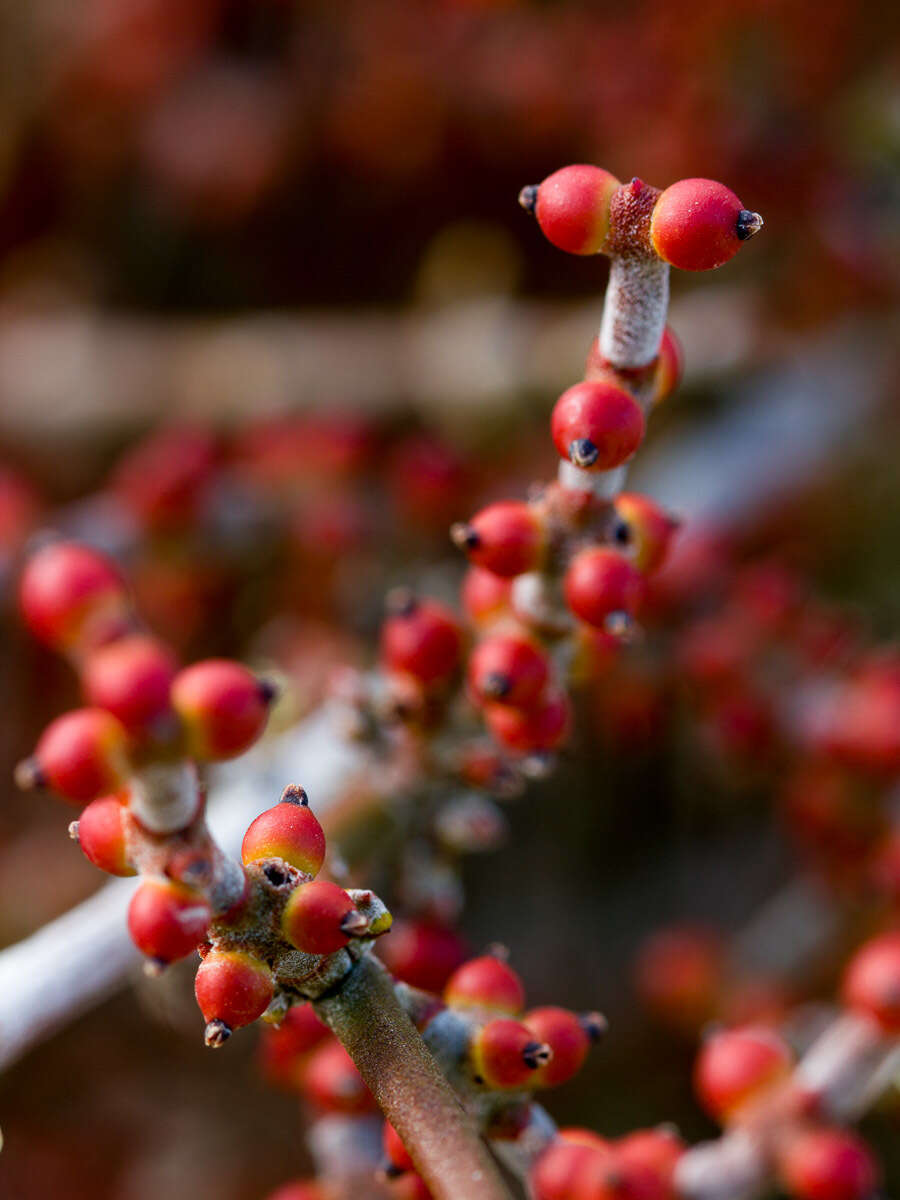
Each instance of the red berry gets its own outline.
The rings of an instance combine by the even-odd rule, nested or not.
[[[251,954],[233,950],[224,951],[213,949],[201,962],[195,978],[195,996],[205,1022],[221,1022],[231,1030],[248,1025],[261,1016],[271,1002],[274,989],[272,973],[266,964]]]
[[[467,571],[462,584],[461,595],[462,606],[469,620],[475,625],[485,625],[508,612],[511,598],[511,581],[481,567],[471,566]]]
[[[611,1163],[610,1149],[598,1138],[595,1143],[592,1139],[578,1137],[570,1138],[567,1131],[560,1131],[560,1135],[540,1156],[532,1169],[530,1180],[534,1200],[608,1200],[602,1191],[593,1190],[596,1174]]]
[[[300,1086],[304,1076],[309,1053],[329,1035],[328,1029],[319,1019],[310,1003],[292,1005],[280,1026],[264,1030],[260,1048],[262,1070],[267,1080],[272,1084],[294,1090]]]
[[[424,920],[395,921],[390,937],[385,939],[379,953],[395,978],[412,986],[429,992],[440,993],[451,975],[466,958],[465,944],[459,934],[443,925]]]
[[[109,711],[118,718],[129,732],[136,735],[150,731],[170,710],[170,689],[177,670],[176,658],[161,641],[144,635],[131,635],[117,640],[95,650],[88,656],[82,668],[82,683],[86,700],[91,704]]]
[[[604,381],[585,381],[568,389],[557,401],[551,417],[551,433],[559,455],[584,469],[601,471],[617,467],[631,457],[642,442],[645,431],[644,415],[636,400],[624,389]]]
[[[477,700],[484,703],[495,702],[516,707],[527,707],[536,701],[547,684],[550,672],[549,659],[545,651],[529,638],[514,634],[496,634],[486,638],[476,646],[469,660],[468,683]]]
[[[723,973],[723,948],[719,938],[711,931],[705,928],[683,925],[660,930],[649,938],[641,948],[635,966],[635,981],[640,998],[656,1017],[673,1026],[693,1033],[713,1015],[720,992]]]
[[[372,1111],[375,1107],[375,1102],[348,1053],[338,1041],[330,1040],[311,1053],[304,1080],[304,1093],[314,1106],[324,1111],[348,1114],[359,1114]]]
[[[141,883],[133,895],[128,912],[128,928],[133,941],[142,953],[162,964],[166,964],[188,956],[206,936],[211,916],[210,908],[202,896],[183,885],[164,879],[150,878]]]
[[[385,1122],[382,1131],[382,1141],[385,1159],[394,1172],[399,1173],[414,1170],[414,1163],[398,1133],[389,1122]]]
[[[246,668],[235,662],[224,659],[209,659],[190,666],[177,674],[171,688],[172,705],[183,723],[187,752],[193,757],[203,760],[216,760],[232,758],[244,752],[259,738],[265,726],[272,696],[268,687]]]
[[[28,760],[17,769],[17,778],[21,786],[48,785],[68,800],[84,803],[122,787],[130,774],[127,754],[128,738],[125,730],[117,719],[105,710],[97,708],[82,708],[65,714],[51,723],[41,736],[32,759]]]
[[[664,330],[660,345],[654,378],[653,402],[656,406],[677,390],[683,376],[684,364],[684,356],[681,344],[671,327],[667,325]]]
[[[664,1127],[638,1130],[618,1140],[614,1145],[615,1161],[641,1167],[652,1172],[665,1187],[664,1200],[676,1200],[673,1179],[675,1168],[686,1148],[685,1144],[675,1131]]]
[[[532,1010],[524,1016],[523,1021],[538,1042],[547,1044],[553,1052],[549,1062],[541,1067],[530,1082],[529,1086],[553,1087],[565,1083],[579,1071],[591,1046],[592,1035],[599,1035],[605,1025],[599,1017],[583,1019],[574,1013],[559,1007],[548,1006]]]
[[[137,517],[150,528],[181,528],[194,518],[214,469],[215,461],[215,448],[212,437],[200,430],[184,428],[164,430],[151,435],[123,457],[115,471],[113,483],[116,492]]]
[[[461,636],[457,622],[452,613],[441,604],[428,599],[420,600],[404,593],[396,600],[395,611],[384,620],[381,636],[381,660],[386,670],[410,675],[425,686],[448,681],[458,667],[461,651]]]
[[[26,565],[20,584],[20,606],[25,621],[31,631],[46,644],[60,650],[83,650],[121,634],[132,622],[128,594],[118,571],[108,558],[87,546],[69,542],[49,544],[33,555]]]
[[[544,547],[544,535],[540,519],[527,502],[503,501],[490,505],[478,513],[470,523],[454,526],[452,532],[454,542],[464,550],[473,564],[504,578],[511,578],[538,567],[543,557]]]
[[[517,974],[501,959],[492,955],[485,955],[470,960],[462,965],[451,975],[444,990],[444,1000],[448,1006],[462,1009],[475,1008],[515,1015],[522,1012],[525,1002],[524,988]]]
[[[868,1148],[862,1140],[846,1130],[830,1129],[809,1129],[791,1137],[781,1155],[779,1173],[784,1186],[796,1200],[870,1200],[878,1184],[880,1172]]]
[[[609,229],[610,201],[620,183],[608,172],[595,166],[580,164],[562,168],[545,179],[536,189],[524,189],[519,201],[527,208],[532,208],[543,233],[552,244],[567,252],[582,255],[594,254],[602,250]]]
[[[607,617],[614,613],[623,613],[633,616],[638,612],[645,595],[646,582],[639,570],[620,553],[606,548],[590,548],[579,553],[570,564],[564,580],[564,591],[568,606],[577,617],[598,628],[603,628]]]
[[[318,873],[324,860],[326,849],[325,836],[318,820],[306,805],[288,801],[284,801],[263,813],[252,822],[244,836],[241,851],[242,860],[245,864],[277,856],[311,877]]]
[[[746,1027],[715,1034],[706,1041],[700,1052],[695,1071],[695,1089],[702,1104],[711,1115],[721,1120],[727,1120],[748,1102],[788,1076],[792,1065],[791,1051],[774,1031],[763,1027]]]
[[[672,536],[679,524],[650,498],[636,493],[621,493],[615,498],[614,507],[618,520],[613,530],[613,540],[641,572],[655,571],[663,562]]]
[[[524,754],[548,753],[558,748],[564,741],[569,731],[571,710],[569,700],[564,692],[547,692],[534,707],[527,709],[513,708],[503,704],[490,704],[484,710],[485,720],[491,733],[502,746],[515,753]]]
[[[678,268],[695,271],[712,269],[725,263],[735,254],[745,240],[761,227],[761,218],[745,209],[736,195],[722,184],[708,179],[692,178],[679,181],[663,191],[656,204],[651,218],[650,235],[654,249],[661,258]]]
[[[297,948],[309,954],[327,955],[335,952],[347,944],[354,932],[359,930],[360,917],[348,893],[334,883],[324,880],[317,880],[298,886],[289,897],[282,916],[282,927],[285,937]]]
[[[82,812],[77,823],[77,834],[80,847],[87,858],[100,869],[110,874],[120,876],[133,876],[136,872],[128,855],[126,829],[126,795],[110,795],[93,800]]]
[[[476,1079],[492,1090],[520,1089],[528,1084],[538,1069],[550,1061],[552,1053],[549,1047],[537,1040],[531,1030],[518,1021],[507,1018],[499,1018],[490,1021],[476,1032],[470,1047],[470,1061]]]
[[[843,998],[847,1006],[874,1019],[888,1035],[900,1035],[900,931],[893,931],[874,938],[865,943],[852,959],[846,971],[843,984]]]

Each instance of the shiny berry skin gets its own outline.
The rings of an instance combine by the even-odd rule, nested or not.
[[[523,985],[517,974],[501,959],[492,955],[485,955],[470,960],[458,968],[446,983],[443,999],[448,1006],[461,1009],[476,1008],[517,1016],[524,1009],[525,997]]]
[[[744,208],[737,196],[722,184],[708,179],[690,178],[678,182],[663,191],[654,207],[650,227],[650,238],[656,253],[665,261],[681,269],[695,271],[709,270],[720,266],[731,259],[744,241],[761,227],[761,219]]]
[[[76,803],[86,803],[97,797],[116,791],[124,785],[130,772],[127,757],[128,738],[125,729],[114,716],[100,708],[82,708],[64,714],[51,723],[41,736],[32,759],[22,765],[17,774],[22,783],[46,784],[65,798]]]
[[[309,1054],[329,1036],[329,1030],[319,1019],[310,1003],[292,1005],[279,1027],[265,1029],[260,1044],[261,1067],[267,1081],[273,1085],[295,1090],[301,1087]]]
[[[466,616],[473,625],[484,626],[509,612],[510,608],[512,583],[496,574],[478,566],[471,566],[467,571],[461,587],[461,603]]]
[[[721,1121],[727,1121],[745,1104],[787,1077],[792,1067],[791,1050],[774,1031],[763,1027],[746,1027],[739,1029],[722,1031],[710,1037],[702,1047],[696,1064],[694,1080],[696,1092],[701,1103],[710,1114]]]
[[[385,1160],[393,1173],[400,1173],[414,1170],[414,1163],[399,1135],[389,1122],[385,1122],[382,1131],[382,1142]]]
[[[528,637],[512,634],[496,634],[486,638],[476,646],[469,659],[468,684],[477,701],[486,703],[495,702],[516,707],[526,707],[536,702],[548,682],[550,671],[549,659],[545,651]]]
[[[564,591],[567,604],[575,615],[594,627],[603,628],[606,620],[612,613],[623,613],[633,616],[639,611],[645,595],[646,587],[644,576],[627,558],[613,550],[602,548],[591,548],[581,551],[571,562],[564,580]]]
[[[87,858],[100,869],[110,874],[123,877],[136,875],[136,871],[128,856],[126,829],[126,795],[109,795],[94,800],[82,811],[77,823],[77,834],[80,847]]]
[[[654,383],[652,399],[654,406],[661,403],[676,391],[682,380],[684,368],[684,353],[680,342],[671,327],[667,325],[664,330],[660,345],[654,376]]]
[[[617,548],[627,555],[640,572],[649,572],[656,570],[663,562],[672,536],[678,527],[678,523],[656,503],[648,497],[637,493],[621,493],[614,499],[614,508],[617,519],[612,536]]]
[[[523,206],[533,210],[542,232],[553,245],[567,252],[582,256],[601,252],[609,230],[610,202],[620,183],[609,172],[591,165],[577,164],[562,168],[549,176],[537,188],[535,197],[531,188],[524,189],[519,201]]]
[[[574,1013],[560,1007],[548,1006],[529,1011],[522,1019],[537,1041],[548,1045],[552,1051],[552,1057],[549,1062],[541,1066],[529,1083],[529,1087],[552,1087],[561,1085],[576,1075],[586,1059],[592,1040],[589,1031],[590,1026]]]
[[[537,1070],[550,1060],[552,1053],[548,1047],[537,1040],[531,1030],[518,1021],[507,1018],[496,1018],[477,1030],[470,1047],[470,1063],[476,1080],[493,1090],[514,1090],[526,1086]]]
[[[20,583],[19,600],[24,619],[31,632],[47,645],[59,650],[84,650],[120,634],[130,626],[132,620],[128,594],[117,569],[106,556],[86,546],[70,542],[49,544],[33,555],[26,564]]]
[[[204,761],[228,759],[241,754],[257,740],[265,727],[272,695],[266,685],[244,666],[226,659],[210,659],[195,664],[179,672],[174,679],[171,690],[171,702],[183,725],[187,754]]]
[[[201,895],[181,884],[160,878],[148,878],[142,882],[134,893],[128,911],[128,929],[134,943],[143,954],[163,965],[190,955],[205,937],[211,918],[210,908]]]
[[[339,886],[327,880],[317,880],[298,886],[289,897],[282,916],[282,927],[285,937],[299,950],[316,955],[327,955],[335,952],[347,944],[350,939],[354,917],[359,918],[350,896]]]
[[[426,687],[449,681],[458,668],[462,645],[461,634],[455,617],[446,607],[434,601],[403,594],[382,625],[380,648],[381,661],[387,671],[410,675]]]
[[[561,457],[584,469],[599,471],[615,468],[628,460],[640,446],[645,434],[645,419],[639,404],[627,391],[608,382],[593,380],[576,384],[561,395],[555,404],[551,418],[551,435]]]
[[[311,1053],[304,1078],[304,1095],[315,1107],[323,1111],[347,1114],[359,1114],[371,1111],[377,1106],[348,1053],[337,1040],[329,1040]]]
[[[313,876],[320,870],[326,854],[326,840],[319,821],[306,805],[283,801],[256,818],[247,829],[242,842],[241,857],[244,865],[277,856],[306,874]]]
[[[869,1149],[861,1139],[846,1130],[824,1128],[807,1130],[791,1136],[780,1158],[779,1173],[783,1185],[795,1200],[871,1200],[878,1185],[880,1173]]]
[[[472,563],[503,578],[512,578],[522,573],[536,569],[542,561],[544,550],[544,535],[541,522],[528,503],[516,501],[502,501],[490,505],[481,511],[467,524],[454,526],[452,532],[453,541],[464,550]]]
[[[513,708],[503,704],[490,704],[484,710],[486,723],[492,735],[504,748],[518,754],[545,754],[556,750],[565,740],[569,732],[571,719],[571,705],[565,693],[549,691],[533,707],[526,709]]]
[[[89,704],[106,709],[119,719],[128,731],[135,736],[151,731],[171,710],[169,701],[171,685],[177,670],[177,663],[171,651],[159,640],[142,635],[131,635],[116,640],[91,652],[82,665],[81,673],[84,695]]]
[[[253,955],[239,951],[214,949],[208,953],[199,966],[195,979],[195,996],[205,1022],[220,1021],[231,1030],[245,1026],[259,1018],[271,1002],[274,989],[272,973],[268,966]]]
[[[425,920],[401,920],[393,924],[390,937],[385,939],[379,950],[379,954],[395,978],[412,986],[429,992],[440,993],[451,975],[466,959],[466,946],[458,933],[444,925]]]
[[[848,966],[843,980],[843,1000],[848,1007],[875,1020],[885,1033],[894,1036],[900,1034],[900,931],[892,931],[869,940],[857,952]]]

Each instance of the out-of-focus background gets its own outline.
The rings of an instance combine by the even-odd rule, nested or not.
[[[900,282],[900,61],[897,11],[840,0],[744,0],[618,4],[505,0],[37,0],[5,8],[0,46],[0,702],[0,938],[10,944],[93,891],[98,878],[67,840],[59,802],[14,794],[10,772],[48,718],[76,698],[71,674],[20,634],[11,597],[22,546],[48,524],[122,552],[148,621],[189,657],[218,651],[276,664],[293,679],[296,713],[313,706],[334,663],[368,661],[384,589],[404,578],[447,589],[459,572],[445,535],[449,523],[556,470],[545,421],[558,391],[577,380],[601,310],[605,262],[556,252],[516,205],[517,190],[573,160],[662,186],[693,174],[722,180],[766,220],[764,233],[716,274],[674,277],[671,322],[686,347],[686,383],[655,419],[636,479],[676,510],[724,528],[737,558],[764,556],[889,640],[900,626],[900,427],[896,416]],[[558,1119],[615,1131],[672,1118],[692,1137],[710,1132],[688,1083],[694,1042],[633,1004],[634,950],[663,922],[740,929],[795,876],[796,858],[771,813],[779,763],[762,779],[752,769],[758,713],[715,715],[744,756],[713,758],[708,730],[686,751],[653,666],[643,663],[598,707],[570,764],[511,813],[511,844],[467,864],[463,928],[473,948],[506,941],[535,1001],[605,1009],[613,1030],[582,1076],[548,1102]],[[256,1198],[306,1163],[297,1102],[268,1090],[253,1067],[253,1032],[214,1056],[203,1049],[186,971],[119,995],[16,1065],[0,1082],[0,1189],[12,1199]],[[819,964],[800,989],[827,994],[839,959]],[[897,1137],[890,1111],[870,1131],[884,1149]]]

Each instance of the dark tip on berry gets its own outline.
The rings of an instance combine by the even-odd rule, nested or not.
[[[483,1085],[485,1081],[483,1076],[476,1074],[473,1077],[474,1082],[478,1085]]]
[[[355,909],[345,915],[340,924],[340,928],[342,933],[349,937],[358,937],[365,933],[369,927],[369,921],[363,914]]]
[[[492,672],[485,677],[482,684],[482,689],[485,695],[491,698],[499,700],[508,695],[512,687],[512,683],[508,675],[498,672]]]
[[[510,956],[510,952],[508,947],[502,943],[494,942],[489,945],[485,951],[485,955],[489,957],[495,958],[501,962],[507,962]]]
[[[518,203],[525,211],[532,215],[535,213],[538,196],[539,185],[527,185],[520,190],[518,197]]]
[[[79,823],[77,820],[73,820],[68,827],[68,836],[74,841],[79,842],[79,835],[78,831],[79,827]]]
[[[147,958],[143,964],[143,973],[150,978],[157,978],[162,975],[167,968],[169,963],[162,959],[156,958]]]
[[[553,1056],[552,1048],[547,1043],[532,1042],[527,1044],[522,1051],[522,1058],[526,1066],[534,1071],[550,1062]]]
[[[631,529],[627,522],[619,519],[615,524],[612,533],[612,539],[614,543],[621,546],[625,546],[629,544],[631,540]]]
[[[413,615],[418,607],[418,601],[413,591],[405,587],[399,587],[391,590],[386,597],[385,606],[388,615],[392,617],[408,617]]]
[[[279,688],[275,682],[269,679],[264,678],[259,681],[259,694],[265,704],[269,705],[279,696]]]
[[[598,447],[589,439],[585,438],[572,441],[569,446],[569,457],[576,466],[584,468],[592,466],[596,462],[599,455]]]
[[[263,868],[263,874],[269,883],[276,888],[281,888],[288,882],[289,878],[286,872],[274,862],[269,862]]]
[[[221,1020],[215,1019],[206,1024],[204,1035],[204,1040],[207,1047],[214,1048],[219,1048],[230,1038],[232,1031],[230,1027]]]
[[[294,784],[290,784],[284,790],[281,797],[281,802],[307,807],[309,803],[308,795],[302,787]]]
[[[590,1012],[592,1013],[581,1014],[579,1018],[579,1022],[591,1042],[595,1043],[605,1036],[608,1030],[608,1022],[605,1016],[598,1012]]]
[[[747,210],[741,210],[738,215],[736,223],[736,234],[739,240],[744,241],[752,237],[756,234],[763,228],[764,222],[760,214]]]
[[[388,1180],[392,1180],[400,1178],[406,1173],[406,1169],[391,1162],[384,1162],[382,1166],[381,1170],[384,1177]]]
[[[19,790],[30,791],[46,787],[47,781],[35,758],[31,757],[20,761],[16,766],[14,772],[14,780]]]
[[[480,538],[478,534],[472,526],[463,522],[458,522],[451,527],[450,533],[451,539],[458,548],[464,550],[472,550],[477,548],[480,543]]]

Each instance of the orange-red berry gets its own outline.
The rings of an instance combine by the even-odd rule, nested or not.
[[[518,975],[501,959],[493,955],[485,955],[469,960],[453,972],[444,989],[444,999],[447,1005],[456,1008],[478,1008],[516,1016],[524,1010],[525,999],[524,988]]]
[[[527,707],[536,701],[547,684],[550,672],[550,663],[547,653],[532,640],[522,635],[498,633],[486,638],[476,646],[469,659],[468,681],[472,692],[478,701],[485,703],[495,702],[516,707]]]
[[[671,327],[667,325],[664,330],[660,345],[654,376],[653,405],[659,404],[676,391],[683,377],[684,365],[684,356],[681,344]]]
[[[322,1111],[348,1114],[359,1114],[371,1111],[377,1106],[348,1053],[337,1040],[329,1040],[312,1052],[307,1067],[303,1082],[304,1094],[313,1105]]]
[[[535,705],[526,709],[514,708],[507,705],[494,703],[485,707],[484,714],[487,725],[491,733],[504,748],[518,754],[544,754],[556,750],[565,740],[569,732],[571,717],[571,705],[565,693],[550,690],[544,693]]]
[[[317,875],[325,858],[326,848],[325,836],[318,820],[306,804],[284,800],[256,818],[247,829],[242,842],[241,855],[244,864],[274,857],[280,858],[308,875]],[[301,791],[295,794],[306,796]]]
[[[172,705],[182,722],[187,752],[193,757],[202,760],[218,760],[232,758],[244,752],[259,738],[265,726],[273,693],[270,688],[242,665],[226,659],[210,659],[192,665],[177,674],[171,688]]]
[[[495,620],[509,611],[512,585],[511,581],[481,567],[471,565],[465,575],[461,590],[461,602],[465,614],[474,625],[483,626]]]
[[[122,579],[113,563],[104,555],[86,546],[69,542],[49,544],[32,556],[26,565],[20,583],[20,606],[25,621],[31,631],[44,643],[56,649],[81,651],[117,636],[126,630],[132,622],[129,598]]]
[[[473,564],[504,578],[511,578],[537,568],[543,558],[545,538],[540,518],[528,503],[517,501],[502,501],[490,505],[478,513],[469,523],[454,526],[452,532],[454,542],[464,550]]]
[[[88,859],[101,870],[116,876],[133,876],[136,870],[128,857],[126,827],[126,797],[121,794],[105,796],[94,800],[84,809],[77,823],[77,835],[80,848]]]
[[[602,628],[610,614],[621,613],[633,616],[638,612],[645,596],[646,584],[643,574],[623,555],[607,548],[590,548],[580,552],[572,561],[565,576],[564,589],[567,604],[575,615],[595,627]]]
[[[659,930],[646,940],[640,949],[635,965],[635,984],[641,1000],[657,1018],[680,1029],[693,1033],[713,1015],[722,986],[724,953],[720,938],[710,929],[688,925],[682,925]]]
[[[529,1084],[536,1071],[550,1061],[552,1053],[549,1047],[538,1040],[530,1029],[520,1022],[509,1018],[496,1018],[477,1030],[470,1046],[470,1063],[476,1080],[491,1089],[502,1090],[513,1090],[522,1088]]]
[[[136,634],[118,639],[94,650],[86,659],[82,668],[82,683],[85,697],[89,704],[106,709],[118,718],[129,732],[136,736],[151,731],[170,711],[170,689],[177,670],[175,656],[160,640],[143,635]]]
[[[205,1022],[220,1022],[231,1030],[248,1025],[261,1016],[272,1000],[274,989],[272,972],[265,963],[251,954],[235,950],[221,950],[213,949],[201,962],[195,978],[195,996]]]
[[[381,637],[381,661],[388,671],[407,674],[426,686],[445,682],[451,678],[459,665],[462,641],[458,624],[453,614],[441,604],[428,599],[419,599],[404,592],[397,599],[393,606],[394,611],[383,622]]]
[[[313,955],[328,955],[342,948],[360,928],[360,917],[348,893],[336,884],[326,880],[316,880],[298,886],[289,897],[282,916],[282,929],[287,939],[298,949]]]
[[[642,1167],[652,1172],[665,1188],[664,1195],[665,1200],[676,1200],[673,1178],[676,1165],[687,1147],[676,1131],[666,1127],[659,1127],[651,1129],[637,1130],[619,1139],[614,1145],[616,1161]]]
[[[328,1029],[319,1019],[310,1003],[292,1005],[279,1027],[264,1030],[260,1046],[261,1067],[266,1078],[272,1084],[294,1090],[301,1086],[310,1052],[330,1035]]]
[[[900,929],[875,937],[864,944],[848,965],[843,982],[843,998],[847,1006],[874,1019],[886,1033],[893,1036],[900,1034]]]
[[[739,249],[743,241],[758,231],[762,223],[758,215],[745,209],[736,195],[722,184],[708,179],[692,178],[679,181],[663,191],[654,207],[650,228],[651,242],[658,255],[667,262],[681,269],[696,271],[713,269],[727,262]]]
[[[795,1200],[870,1200],[878,1186],[880,1173],[871,1152],[860,1138],[845,1130],[824,1128],[805,1130],[791,1137],[780,1157],[779,1172],[782,1184]]]
[[[582,255],[601,252],[609,230],[610,204],[613,194],[621,184],[608,172],[593,165],[577,164],[562,168],[552,174],[536,187],[525,188],[520,195],[520,203],[535,215],[543,233],[552,244],[567,252]]]
[[[748,1102],[787,1077],[792,1067],[791,1050],[773,1030],[762,1027],[746,1027],[719,1032],[708,1039],[700,1051],[695,1070],[695,1089],[702,1104],[713,1117],[726,1122]]]
[[[613,539],[618,549],[625,553],[642,573],[656,570],[663,562],[672,536],[679,524],[660,506],[648,497],[637,493],[621,493],[615,498],[614,505],[617,520],[613,530]]]
[[[553,1087],[565,1083],[579,1071],[585,1060],[593,1040],[600,1035],[605,1027],[605,1022],[596,1014],[583,1018],[568,1010],[553,1005],[530,1010],[522,1019],[537,1041],[547,1044],[552,1052],[552,1058],[537,1071],[529,1086]]]
[[[202,896],[186,886],[164,879],[149,878],[143,881],[134,893],[128,911],[128,928],[133,941],[142,953],[163,965],[188,956],[206,936],[211,916],[210,908]]]
[[[530,1182],[534,1200],[606,1200],[604,1193],[596,1188],[597,1176],[611,1163],[611,1153],[607,1144],[587,1131],[561,1130],[558,1138],[540,1155],[531,1171]]]
[[[645,431],[645,420],[641,408],[630,393],[608,382],[596,380],[582,382],[571,387],[559,397],[554,407],[551,419],[551,433],[559,455],[581,468],[598,471],[611,469],[627,461],[641,444]]]
[[[52,788],[67,800],[82,804],[121,788],[127,780],[129,769],[127,756],[128,736],[121,723],[107,711],[97,708],[82,708],[64,714],[49,725],[40,738],[33,757],[19,766],[16,777],[23,786],[45,785]]]

